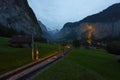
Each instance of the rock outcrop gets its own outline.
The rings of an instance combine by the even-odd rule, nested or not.
[[[41,28],[40,28],[36,18],[35,15],[32,10],[29,6],[27,0],[0,0],[0,23],[2,26],[0,26],[0,27],[5,26],[3,27],[10,28],[11,28],[17,31],[17,32],[21,32],[25,34],[31,35],[32,33],[36,36],[40,36],[41,34]]]

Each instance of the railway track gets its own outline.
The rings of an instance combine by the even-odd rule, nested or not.
[[[72,49],[66,49],[66,50],[54,53],[54,54],[49,56],[42,59],[39,59],[39,60],[32,63],[19,68],[4,74],[0,76],[0,80],[26,80],[26,78],[27,78],[35,73],[39,70],[41,70],[45,68],[55,62],[61,58],[65,55],[69,53],[71,50]]]

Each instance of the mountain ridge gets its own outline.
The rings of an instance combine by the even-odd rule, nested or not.
[[[9,29],[11,29],[11,28],[20,33],[23,33],[29,35],[34,34],[34,36],[41,36],[41,28],[40,28],[35,15],[33,11],[29,6],[27,0],[0,0],[0,13],[1,11],[0,16],[0,24],[4,26],[2,26],[0,26],[1,27],[5,26],[3,27],[5,27]]]
[[[89,25],[90,25],[96,30],[93,33],[94,38],[97,39],[103,39],[108,37],[111,38],[119,37],[120,35],[120,14],[119,16],[120,12],[120,3],[116,3],[99,13],[92,15],[89,16],[84,18],[85,19],[75,22],[70,22],[66,23],[60,31],[59,34],[60,34],[60,38],[67,39],[68,39],[68,38],[73,40],[73,39],[77,38],[75,39],[79,38],[77,39],[83,39],[81,38],[85,35],[82,34],[86,33],[84,32],[89,30],[85,27]],[[106,32],[107,30],[107,34]]]

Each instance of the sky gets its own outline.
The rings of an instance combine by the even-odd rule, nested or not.
[[[105,9],[115,3],[116,3],[120,2],[120,0],[28,0],[28,2],[30,6],[33,10],[38,20],[39,20],[44,24],[45,24],[48,29],[53,30],[57,29],[61,29],[65,23],[70,22],[72,22],[79,21],[88,16],[99,12]]]

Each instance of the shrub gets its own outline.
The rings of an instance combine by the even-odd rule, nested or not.
[[[73,46],[76,47],[80,47],[81,45],[79,40],[77,39],[76,38],[73,42]]]
[[[120,55],[120,41],[114,41],[112,42],[108,44],[107,43],[106,49],[109,53],[117,55]]]

